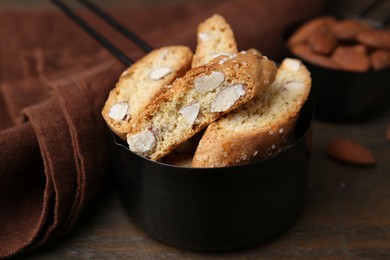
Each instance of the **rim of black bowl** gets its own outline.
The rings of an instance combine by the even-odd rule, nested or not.
[[[153,160],[139,155],[133,152],[126,146],[124,141],[117,136],[110,128],[108,128],[113,138],[114,144],[126,150],[133,155],[138,157],[140,159],[148,161],[148,162],[157,164],[161,166],[176,168],[196,170],[198,171],[214,169],[217,170],[222,170],[228,168],[241,168],[246,166],[260,163],[264,161],[270,160],[286,152],[303,139],[311,129],[314,122],[315,115],[315,111],[314,98],[312,97],[312,93],[310,93],[307,99],[301,108],[299,116],[296,123],[295,127],[299,126],[300,121],[304,119],[301,118],[305,117],[305,121],[298,134],[295,133],[295,137],[293,142],[292,142],[281,151],[271,156],[251,162],[245,164],[223,167],[186,167],[169,164]],[[305,113],[304,117],[302,113]]]

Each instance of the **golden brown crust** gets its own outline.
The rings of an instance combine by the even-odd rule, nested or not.
[[[203,137],[193,158],[191,166],[194,167],[223,167],[244,164],[259,159],[263,159],[281,151],[291,138],[295,126],[296,116],[288,121],[272,126],[266,130],[261,131],[236,131],[228,131],[225,129],[220,129],[214,125],[210,125],[207,129]]]
[[[197,34],[197,45],[196,49],[192,63],[192,67],[200,66],[205,64],[222,53],[228,55],[237,53],[237,45],[234,36],[234,34],[230,26],[222,16],[216,14],[199,24]]]
[[[360,143],[347,139],[335,138],[330,140],[327,144],[326,148],[326,152],[331,158],[341,162],[354,165],[369,166],[375,165],[376,162],[372,152],[366,147]]]
[[[289,141],[293,133],[298,115],[301,107],[306,100],[309,94],[311,83],[310,73],[303,64],[298,63],[289,64],[285,61],[293,59],[286,59],[279,69],[274,82],[263,94],[257,95],[254,99],[209,125],[199,144],[194,156],[192,163],[192,167],[223,167],[247,163],[256,159],[262,159],[281,151]]]
[[[183,46],[167,46],[152,51],[127,69],[121,75],[118,82],[115,87],[109,94],[108,98],[102,111],[102,115],[107,124],[112,130],[116,134],[121,138],[125,139],[127,133],[131,128],[133,124],[133,120],[143,109],[150,101],[157,94],[167,85],[171,84],[176,78],[184,75],[187,70],[189,70],[193,55],[191,50],[187,47]]]

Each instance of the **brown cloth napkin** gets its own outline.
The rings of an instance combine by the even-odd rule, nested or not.
[[[70,231],[85,207],[94,197],[107,179],[111,164],[109,145],[112,140],[100,113],[108,93],[125,67],[56,9],[43,11],[0,10],[0,242],[0,258],[11,256],[54,241]],[[196,26],[203,20],[215,13],[223,15],[232,26],[240,49],[255,47],[271,58],[278,59],[283,56],[282,34],[287,25],[322,12],[326,0],[236,0],[211,3],[140,7],[123,10],[112,10],[112,14],[155,47],[172,44],[181,44],[196,48]],[[85,11],[84,16],[117,45],[134,59],[141,57],[142,52],[98,19]]]

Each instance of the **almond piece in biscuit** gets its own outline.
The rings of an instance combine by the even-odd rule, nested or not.
[[[390,67],[390,50],[388,49],[377,49],[371,53],[370,58],[371,65],[374,70],[380,70],[385,68]]]
[[[243,85],[239,83],[235,85],[229,86],[220,91],[217,95],[212,102],[210,106],[210,111],[213,112],[222,112],[226,111],[232,107],[241,97],[245,95],[245,89]]]
[[[172,69],[169,67],[160,67],[153,69],[149,74],[149,78],[156,81],[160,80],[169,74],[172,73]]]
[[[196,104],[189,105],[179,110],[179,113],[182,115],[189,125],[193,125],[195,122],[195,121],[199,114],[200,107],[199,103],[194,103]]]
[[[357,72],[367,72],[370,68],[370,62],[366,52],[366,47],[363,45],[356,45],[352,46],[338,46],[331,55],[331,59],[336,63],[343,69],[348,71]]]
[[[376,48],[385,48],[390,49],[390,30],[388,29],[372,29],[370,30],[366,30],[359,32],[356,36],[357,41],[368,46]]]
[[[329,16],[322,16],[324,17],[319,17],[311,20],[304,24],[299,27],[288,40],[287,45],[290,46],[290,47],[307,41],[308,37],[312,34],[325,28],[329,27],[336,22],[336,18]]]
[[[357,142],[351,140],[343,139],[336,138],[329,141],[326,147],[326,152],[331,158],[344,163],[355,165],[369,166],[375,164],[375,160],[373,155],[370,150],[365,147],[361,144]]]

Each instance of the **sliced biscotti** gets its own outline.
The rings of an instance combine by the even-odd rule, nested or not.
[[[140,113],[156,94],[160,92],[164,87],[170,84],[177,78],[183,75],[190,69],[193,53],[188,47],[182,46],[168,46],[153,50],[148,54],[124,71],[120,77],[118,82],[113,90],[111,91],[103,109],[102,114],[106,122],[113,132],[117,134],[121,139],[126,139],[126,134],[132,127],[134,118]]]
[[[130,150],[149,159],[158,160],[169,153],[177,146],[191,137],[216,119],[250,100],[259,93],[264,91],[274,79],[277,68],[274,62],[249,52],[242,52],[227,57],[221,57],[206,65],[193,68],[182,77],[175,80],[170,87],[166,89],[146,107],[143,113],[139,116],[135,127],[128,133],[127,138]]]
[[[203,135],[204,131],[202,130],[196,134],[186,141],[180,144],[167,155],[162,158],[161,158],[160,162],[167,164],[172,165],[183,167],[191,167],[193,156],[200,140]]]
[[[198,146],[192,161],[192,167],[221,167],[244,164],[256,159],[262,159],[281,151],[287,144],[293,133],[300,109],[308,97],[311,86],[311,79],[309,71],[299,60],[287,58],[281,64],[276,76],[275,80],[267,90],[242,106],[212,123],[207,128]]]
[[[237,53],[237,45],[235,39],[234,34],[230,26],[222,16],[216,14],[199,24],[197,32],[197,44],[194,56],[192,63],[192,67],[196,67],[208,63],[212,59],[220,55],[229,55]]]

